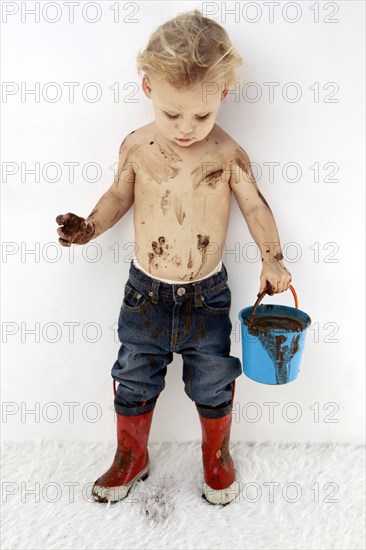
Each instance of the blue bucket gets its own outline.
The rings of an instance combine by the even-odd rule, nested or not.
[[[304,312],[298,309],[298,299],[294,288],[290,286],[295,302],[295,308],[286,306],[272,304],[266,305],[257,305],[268,291],[265,290],[260,294],[254,306],[245,308],[240,311],[238,317],[241,323],[243,366],[243,372],[249,378],[260,383],[273,385],[286,384],[296,379],[300,370],[300,364],[306,336],[306,330],[311,323],[310,317]]]

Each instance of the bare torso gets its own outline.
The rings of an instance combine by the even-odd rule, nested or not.
[[[203,140],[186,147],[165,140],[157,130],[155,121],[134,132],[134,144],[131,148],[128,161],[132,163],[135,174],[134,203],[134,219],[136,244],[135,255],[140,265],[153,276],[174,280],[193,281],[210,273],[219,263],[228,228],[231,199],[231,189],[229,184],[230,170],[235,142],[228,134],[215,124],[209,135]]]

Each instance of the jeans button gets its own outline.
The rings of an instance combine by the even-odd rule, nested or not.
[[[186,292],[185,288],[183,287],[181,287],[177,289],[177,294],[180,296],[184,295]]]

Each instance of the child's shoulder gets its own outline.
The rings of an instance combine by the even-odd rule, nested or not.
[[[220,143],[220,149],[224,148],[225,151],[231,155],[236,154],[241,151],[242,154],[246,155],[246,153],[239,143],[229,134],[222,128],[219,125],[215,124],[213,128],[213,133],[214,131],[213,138]]]
[[[144,144],[150,136],[153,136],[154,128],[154,122],[149,123],[138,128],[136,128],[124,137],[123,142],[128,147]]]
[[[129,133],[123,137],[122,142],[119,149],[119,155],[125,157],[129,157],[142,145],[140,144],[146,143],[146,139],[151,131],[152,122],[134,130]]]

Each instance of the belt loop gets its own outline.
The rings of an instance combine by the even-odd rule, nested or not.
[[[202,302],[201,287],[200,283],[199,282],[197,283],[192,283],[194,287],[195,291],[195,307],[202,307]]]
[[[158,304],[158,294],[160,283],[160,281],[158,280],[153,280],[152,285],[152,289],[149,293],[149,295],[151,298],[151,302],[155,304]]]

